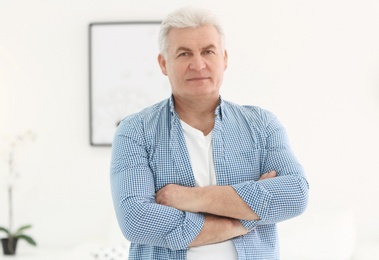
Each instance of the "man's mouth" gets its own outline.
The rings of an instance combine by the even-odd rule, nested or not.
[[[200,81],[210,79],[210,77],[194,77],[187,79],[187,81]]]

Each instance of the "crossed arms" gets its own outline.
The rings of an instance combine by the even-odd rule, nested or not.
[[[251,230],[248,230],[241,224],[240,219],[251,220],[259,220],[259,216],[244,202],[231,186],[186,187],[174,184],[168,184],[156,193],[156,203],[168,206],[184,211],[196,213],[205,213],[205,222],[199,234],[191,243],[188,247],[193,247],[225,241],[235,237],[247,234]],[[263,175],[259,180],[269,179],[276,176],[276,172],[272,171]]]

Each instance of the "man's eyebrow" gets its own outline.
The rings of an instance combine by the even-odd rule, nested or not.
[[[181,52],[182,51],[189,52],[193,51],[191,49],[183,46],[182,47],[178,47],[175,53]],[[202,48],[203,52],[205,50],[213,49],[216,49],[216,46],[213,44],[211,44]]]
[[[203,50],[216,49],[216,46],[213,44],[211,44],[207,46],[201,49]]]
[[[182,51],[189,52],[192,50],[186,47],[178,47],[175,53],[181,52]]]

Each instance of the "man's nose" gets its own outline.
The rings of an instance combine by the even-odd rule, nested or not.
[[[190,69],[194,70],[199,71],[205,68],[206,66],[206,64],[202,56],[200,55],[196,56],[194,56],[191,60],[190,65]]]

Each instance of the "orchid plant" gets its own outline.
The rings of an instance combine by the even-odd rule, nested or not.
[[[23,239],[32,245],[36,245],[34,239],[29,236],[24,234],[24,230],[31,228],[31,225],[24,225],[13,231],[13,222],[14,218],[13,211],[13,192],[16,182],[16,181],[19,176],[18,172],[16,168],[15,157],[17,147],[28,141],[34,141],[36,137],[32,131],[27,131],[23,134],[18,135],[13,138],[8,138],[5,146],[1,145],[6,148],[0,153],[6,158],[6,160],[8,167],[9,173],[6,177],[6,185],[8,196],[8,226],[4,227],[0,226],[0,231],[4,231],[8,240],[8,249],[12,254],[15,249],[12,249],[12,245],[16,239]]]

